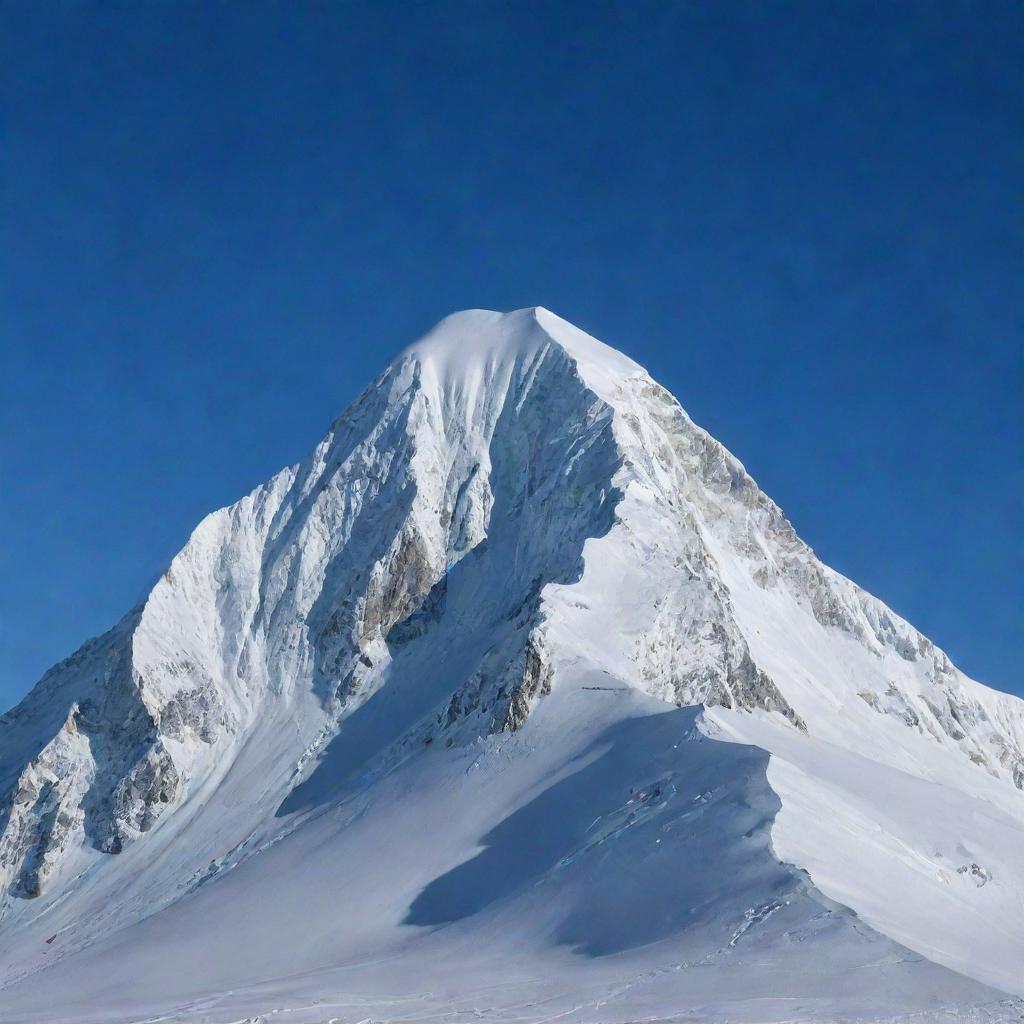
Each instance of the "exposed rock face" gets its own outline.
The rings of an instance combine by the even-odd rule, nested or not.
[[[709,563],[694,546],[689,561],[680,567],[678,588],[661,597],[653,624],[638,640],[636,657],[645,686],[653,693],[680,706],[699,704],[729,708],[761,709],[782,714],[801,729],[804,723],[769,676],[754,663],[745,639],[737,626],[727,592],[711,573]]]
[[[433,587],[438,569],[432,563],[429,549],[425,541],[414,532],[402,530],[393,548],[384,559],[374,567],[363,603],[361,638],[364,642],[374,636],[387,635]]]
[[[52,739],[35,754],[18,776],[0,812],[0,870],[15,894],[36,896],[70,844],[79,841],[107,853],[119,853],[125,843],[151,828],[159,815],[178,797],[181,779],[171,754],[165,746],[158,723],[164,726],[163,735],[182,741],[190,738],[211,744],[217,720],[216,695],[200,684],[175,694],[165,705],[149,705],[141,678],[136,676],[117,631],[101,645],[94,667],[101,672],[91,680]],[[45,690],[57,695],[64,684],[62,675],[80,666],[69,660],[44,679]],[[33,708],[23,705],[6,718],[10,722],[31,721]]]
[[[522,675],[509,684],[508,700],[503,712],[499,709],[494,721],[502,731],[514,731],[524,724],[535,700],[551,692],[552,667],[542,645],[541,636],[535,633],[529,637],[522,659]],[[513,670],[518,676],[519,663],[515,662]]]
[[[944,653],[878,600],[820,562],[781,513],[725,448],[692,423],[672,396],[644,376],[622,380],[619,390],[630,411],[618,418],[619,436],[629,469],[658,499],[656,510],[645,513],[659,523],[655,531],[645,522],[646,535],[658,534],[672,553],[676,580],[659,590],[654,620],[640,634],[634,655],[647,689],[669,701],[777,711],[803,730],[807,725],[781,680],[765,670],[751,651],[752,636],[741,625],[731,590],[738,574],[769,595],[784,594],[807,610],[819,626],[851,640],[877,660],[879,674],[889,671],[902,677],[858,694],[868,706],[945,745],[953,745],[974,764],[1020,787],[1024,776],[1024,721],[1019,700],[979,687],[956,670]],[[634,543],[636,558],[650,560],[653,553]],[[880,668],[894,656],[900,661],[890,670]]]
[[[73,830],[81,828],[83,816],[78,804],[88,779],[82,779],[82,766],[88,765],[88,750],[84,738],[74,730],[73,722],[64,726],[58,734],[21,773],[0,814],[3,831],[0,841],[0,869],[16,894],[29,897],[37,896],[52,867],[65,848]]]
[[[18,707],[0,719],[0,882],[13,897],[37,895],[77,858],[123,851],[236,766],[243,776],[247,752],[267,744],[293,767],[285,777],[236,781],[237,831],[244,834],[246,801],[283,801],[347,722],[369,717],[403,679],[398,733],[385,729],[371,755],[382,763],[443,737],[444,744],[469,743],[489,734],[517,732],[559,680],[559,667],[595,646],[615,677],[675,705],[700,704],[779,716],[801,730],[827,732],[834,703],[853,715],[880,716],[961,754],[977,768],[1024,788],[1024,719],[1019,704],[967,681],[935,647],[876,600],[821,564],[734,457],[689,419],[675,400],[637,365],[540,309],[503,316],[479,311],[453,316],[397,358],[335,424],[311,454],[232,506],[205,518],[139,610],[50,672]],[[868,659],[845,700],[774,658],[761,633],[795,607],[814,642]]]

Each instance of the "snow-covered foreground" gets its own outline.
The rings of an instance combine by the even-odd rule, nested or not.
[[[143,606],[48,675],[0,725],[0,1022],[278,1021],[1024,1021],[1024,713],[1021,702],[970,682],[906,622],[820,563],[737,463],[634,363],[543,310],[458,313],[396,359],[305,461],[202,523]]]
[[[770,833],[780,802],[765,778],[769,757],[760,749],[707,739],[699,729],[697,708],[669,709],[601,673],[583,674],[542,704],[520,732],[456,748],[419,751],[382,779],[334,776],[338,797],[291,834],[282,820],[268,847],[133,926],[99,938],[62,962],[61,944],[76,941],[65,931],[48,947],[36,921],[20,971],[56,964],[3,992],[4,1019],[48,1021],[185,1020],[233,1021],[250,1017],[304,1021],[410,1020],[623,1021],[662,1019],[725,1021],[882,1019],[931,1009],[939,1020],[1014,1019],[1022,1004],[931,962],[875,932],[819,894],[801,871],[776,859]]]

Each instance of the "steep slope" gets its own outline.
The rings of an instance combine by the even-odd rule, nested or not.
[[[166,1014],[224,1021],[289,1001],[293,1020],[319,1020],[363,1006],[388,1019],[427,1019],[440,1006],[490,1006],[504,1019],[618,1019],[704,1007],[697,1019],[838,1019],[843,1015],[986,1014],[1011,1005],[1000,993],[1024,994],[1024,791],[1024,704],[965,679],[929,641],[876,600],[821,564],[737,462],[637,365],[544,310],[457,313],[397,357],[305,460],[201,524],[140,609],[51,671],[0,724],[0,957],[0,1020],[129,1020]]]

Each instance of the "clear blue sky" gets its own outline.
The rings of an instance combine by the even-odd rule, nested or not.
[[[33,3],[7,0],[0,52],[0,289],[0,705],[11,705],[46,669],[139,600],[203,514],[233,500],[306,451],[392,353],[452,309],[547,306],[639,360],[740,457],[824,559],[893,605],[981,680],[1022,694],[1022,485],[1024,290],[1024,8],[1018,2],[602,3]]]

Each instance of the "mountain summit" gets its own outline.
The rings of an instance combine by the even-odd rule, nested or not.
[[[0,725],[0,1021],[281,1020],[614,1021],[1011,1020],[1024,1004],[1024,703],[965,678],[939,649],[879,601],[821,563],[737,461],[637,364],[541,307],[504,314],[476,309],[451,315],[393,360],[305,459],[201,523],[140,607],[50,671]]]

